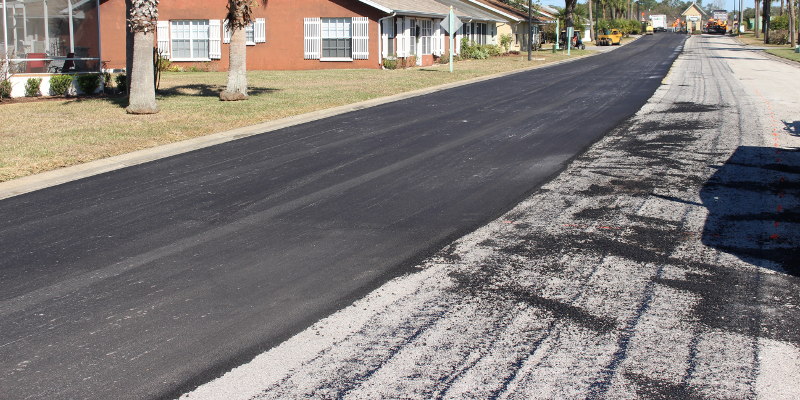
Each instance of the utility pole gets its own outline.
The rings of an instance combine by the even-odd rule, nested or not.
[[[593,20],[592,0],[588,0],[588,17],[590,25],[590,41],[594,41],[595,39],[595,34],[594,30],[595,28]],[[637,0],[637,4],[638,4],[638,0]]]
[[[532,19],[532,0],[529,0],[528,5],[528,26],[527,30],[528,30],[527,34],[528,38],[528,61],[532,61],[532,38],[533,34]]]

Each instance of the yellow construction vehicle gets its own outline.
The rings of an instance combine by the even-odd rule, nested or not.
[[[602,46],[609,45],[619,45],[623,36],[622,32],[617,29],[605,29],[602,34],[598,35],[596,42],[597,44]]]

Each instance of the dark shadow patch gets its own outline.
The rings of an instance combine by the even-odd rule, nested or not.
[[[160,89],[157,93],[157,97],[193,96],[206,97],[219,97],[219,94],[225,89],[225,85],[193,84],[187,84],[189,85],[176,86],[165,89]],[[256,96],[279,91],[280,89],[257,87],[248,87],[248,96]]]
[[[662,379],[651,378],[641,374],[626,372],[624,376],[635,384],[635,389],[637,394],[637,398],[653,400],[671,400],[675,399],[690,400],[700,400],[705,398],[684,384],[678,384]]]
[[[450,275],[457,285],[455,289],[459,293],[496,302],[504,302],[523,303],[545,311],[560,319],[567,319],[586,328],[599,333],[607,333],[616,329],[616,320],[597,316],[578,307],[553,299],[546,298],[535,294],[532,290],[513,283],[506,283],[497,273],[501,266],[485,264],[476,271],[452,273]]]
[[[673,106],[667,110],[661,112],[664,113],[679,113],[708,112],[720,110],[723,106],[715,105],[710,105],[702,104],[691,102],[675,102]]]
[[[780,150],[764,147],[741,146],[734,153],[715,173],[700,191],[700,196],[709,213],[702,235],[703,244],[728,252],[753,265],[762,267],[778,266],[791,275],[800,276],[800,230],[796,200],[800,195],[800,150]],[[738,199],[750,199],[747,203]],[[774,161],[780,157],[780,164]]]
[[[620,209],[616,206],[612,207],[607,207],[587,208],[583,209],[573,215],[576,219],[591,220],[607,219],[617,214],[614,212]]]
[[[655,194],[650,194],[654,197],[655,197],[670,201],[677,202],[689,205],[698,206],[702,207],[703,205],[702,204],[686,200],[671,196]]]
[[[608,195],[614,193],[614,188],[606,186],[602,186],[595,184],[591,184],[587,189],[577,192],[580,194],[587,196],[597,196]]]
[[[791,122],[783,121],[783,122],[785,126],[784,130],[790,134],[794,136],[800,136],[800,121],[795,121]]]

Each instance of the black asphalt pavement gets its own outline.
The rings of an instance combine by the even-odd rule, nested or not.
[[[686,38],[681,35],[664,34],[644,38],[609,53],[383,105],[232,142],[0,201],[0,398],[170,398],[224,373],[370,291],[456,238],[502,214],[565,167],[569,161],[639,109],[658,87]]]

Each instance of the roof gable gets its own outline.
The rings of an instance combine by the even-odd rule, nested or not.
[[[699,13],[699,14],[704,16],[707,15],[697,4],[693,2],[681,15],[687,15],[688,12],[693,8],[695,8]]]

